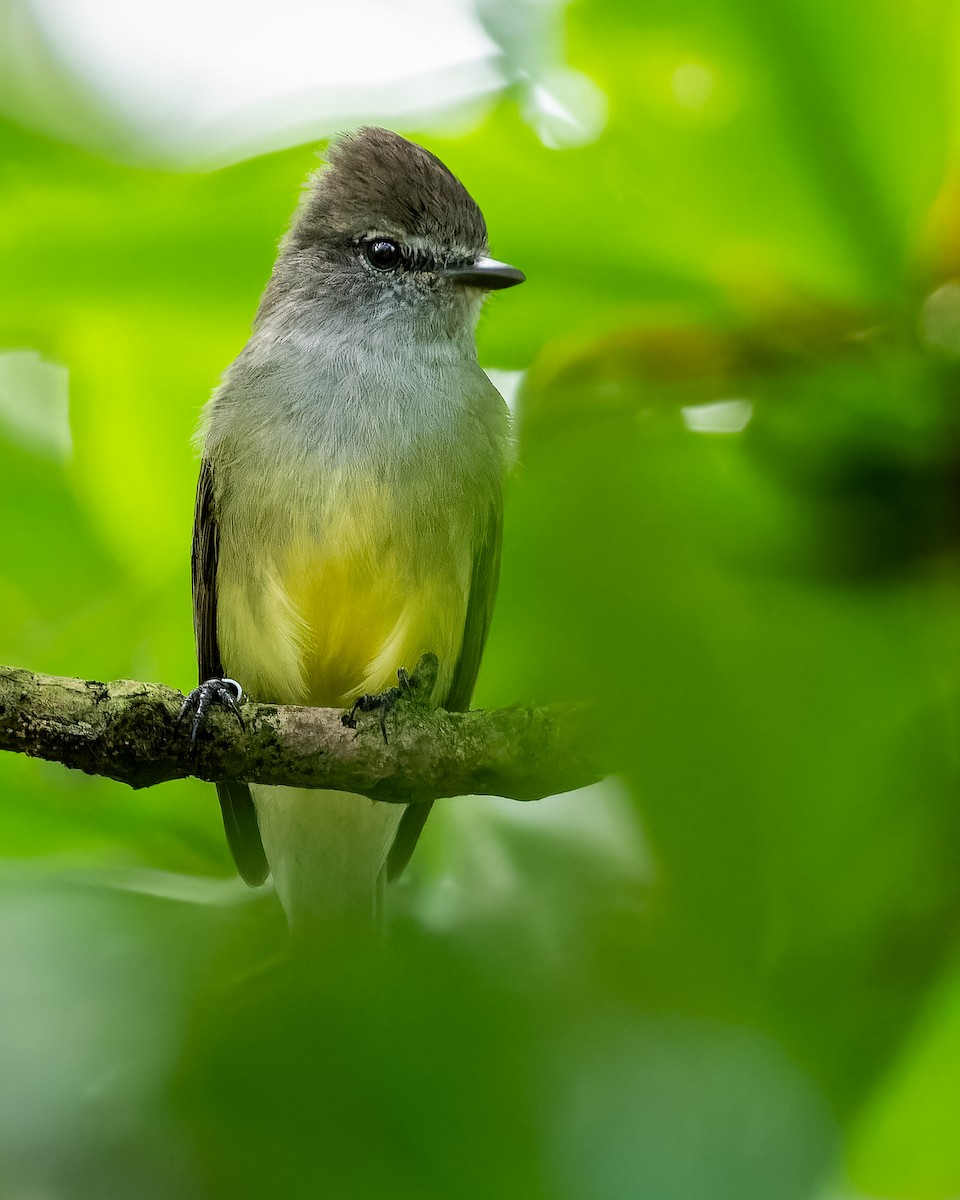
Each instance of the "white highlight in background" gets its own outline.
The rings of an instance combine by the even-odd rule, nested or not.
[[[89,129],[66,105],[34,117],[35,123],[80,144],[105,142],[125,159],[166,160],[179,165],[234,161],[252,152],[330,134],[361,121],[389,122],[420,114],[436,114],[492,96],[505,85],[497,64],[499,48],[482,27],[469,0],[353,0],[348,4],[308,0],[159,0],[27,0],[5,15],[0,4],[0,108],[13,106],[30,125],[33,48],[41,46],[41,60],[77,81],[92,94],[102,127]]]
[[[508,370],[488,369],[485,373],[503,397],[512,414],[516,414],[517,397],[526,372],[522,370]]]
[[[737,398],[682,408],[682,415],[685,426],[694,433],[738,433],[743,431],[751,420],[753,413],[753,405],[750,400]]]
[[[20,350],[0,353],[0,435],[25,449],[59,461],[69,458],[72,448],[68,409],[68,372],[65,367],[43,361],[36,351]]]

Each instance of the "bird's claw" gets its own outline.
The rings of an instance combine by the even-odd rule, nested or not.
[[[225,677],[206,680],[190,692],[182,704],[178,718],[181,723],[192,714],[191,733],[191,744],[196,746],[199,732],[208,711],[212,705],[218,705],[227,709],[235,715],[242,730],[246,730],[240,706],[243,695],[242,686],[235,680]]]
[[[356,716],[358,712],[379,712],[379,722],[384,742],[388,743],[386,720],[387,715],[410,690],[410,677],[403,667],[397,670],[398,685],[376,694],[367,694],[359,696],[348,711],[341,716],[341,723],[348,728],[356,729],[357,725]]]

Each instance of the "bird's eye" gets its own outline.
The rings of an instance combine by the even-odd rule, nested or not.
[[[365,243],[364,248],[366,256],[371,265],[377,269],[383,271],[391,270],[398,265],[401,260],[401,250],[398,244],[392,240],[381,238],[376,238]]]

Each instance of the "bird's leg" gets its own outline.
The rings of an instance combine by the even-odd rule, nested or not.
[[[356,713],[379,711],[379,721],[384,743],[388,742],[386,723],[387,714],[393,709],[400,699],[410,692],[410,677],[402,666],[397,672],[398,685],[377,694],[363,694],[356,699],[348,712],[344,713],[341,718],[342,725],[356,729]]]
[[[191,743],[196,747],[199,731],[211,706],[218,705],[227,709],[235,715],[241,728],[245,730],[245,725],[239,705],[243,697],[242,686],[235,680],[224,677],[205,680],[186,697],[180,710],[179,721],[183,722],[187,717],[191,719]]]

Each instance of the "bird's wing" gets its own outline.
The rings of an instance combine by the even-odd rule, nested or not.
[[[502,502],[498,496],[496,504],[491,507],[474,562],[462,644],[449,692],[443,705],[448,711],[465,711],[469,708],[492,615],[499,577],[502,534]],[[407,807],[402,818],[387,861],[387,879],[392,880],[398,877],[407,865],[431,809],[433,803],[417,803]]]
[[[224,676],[217,637],[216,585],[219,550],[219,537],[215,508],[212,467],[206,458],[202,463],[197,492],[192,551],[192,580],[194,621],[200,682]],[[241,783],[216,783],[227,841],[240,875],[251,886],[261,885],[269,874],[249,785]]]
[[[447,698],[443,705],[448,711],[468,711],[478,673],[482,654],[491,621],[499,579],[502,535],[502,502],[498,499],[497,504],[491,508],[474,564],[462,645]]]

